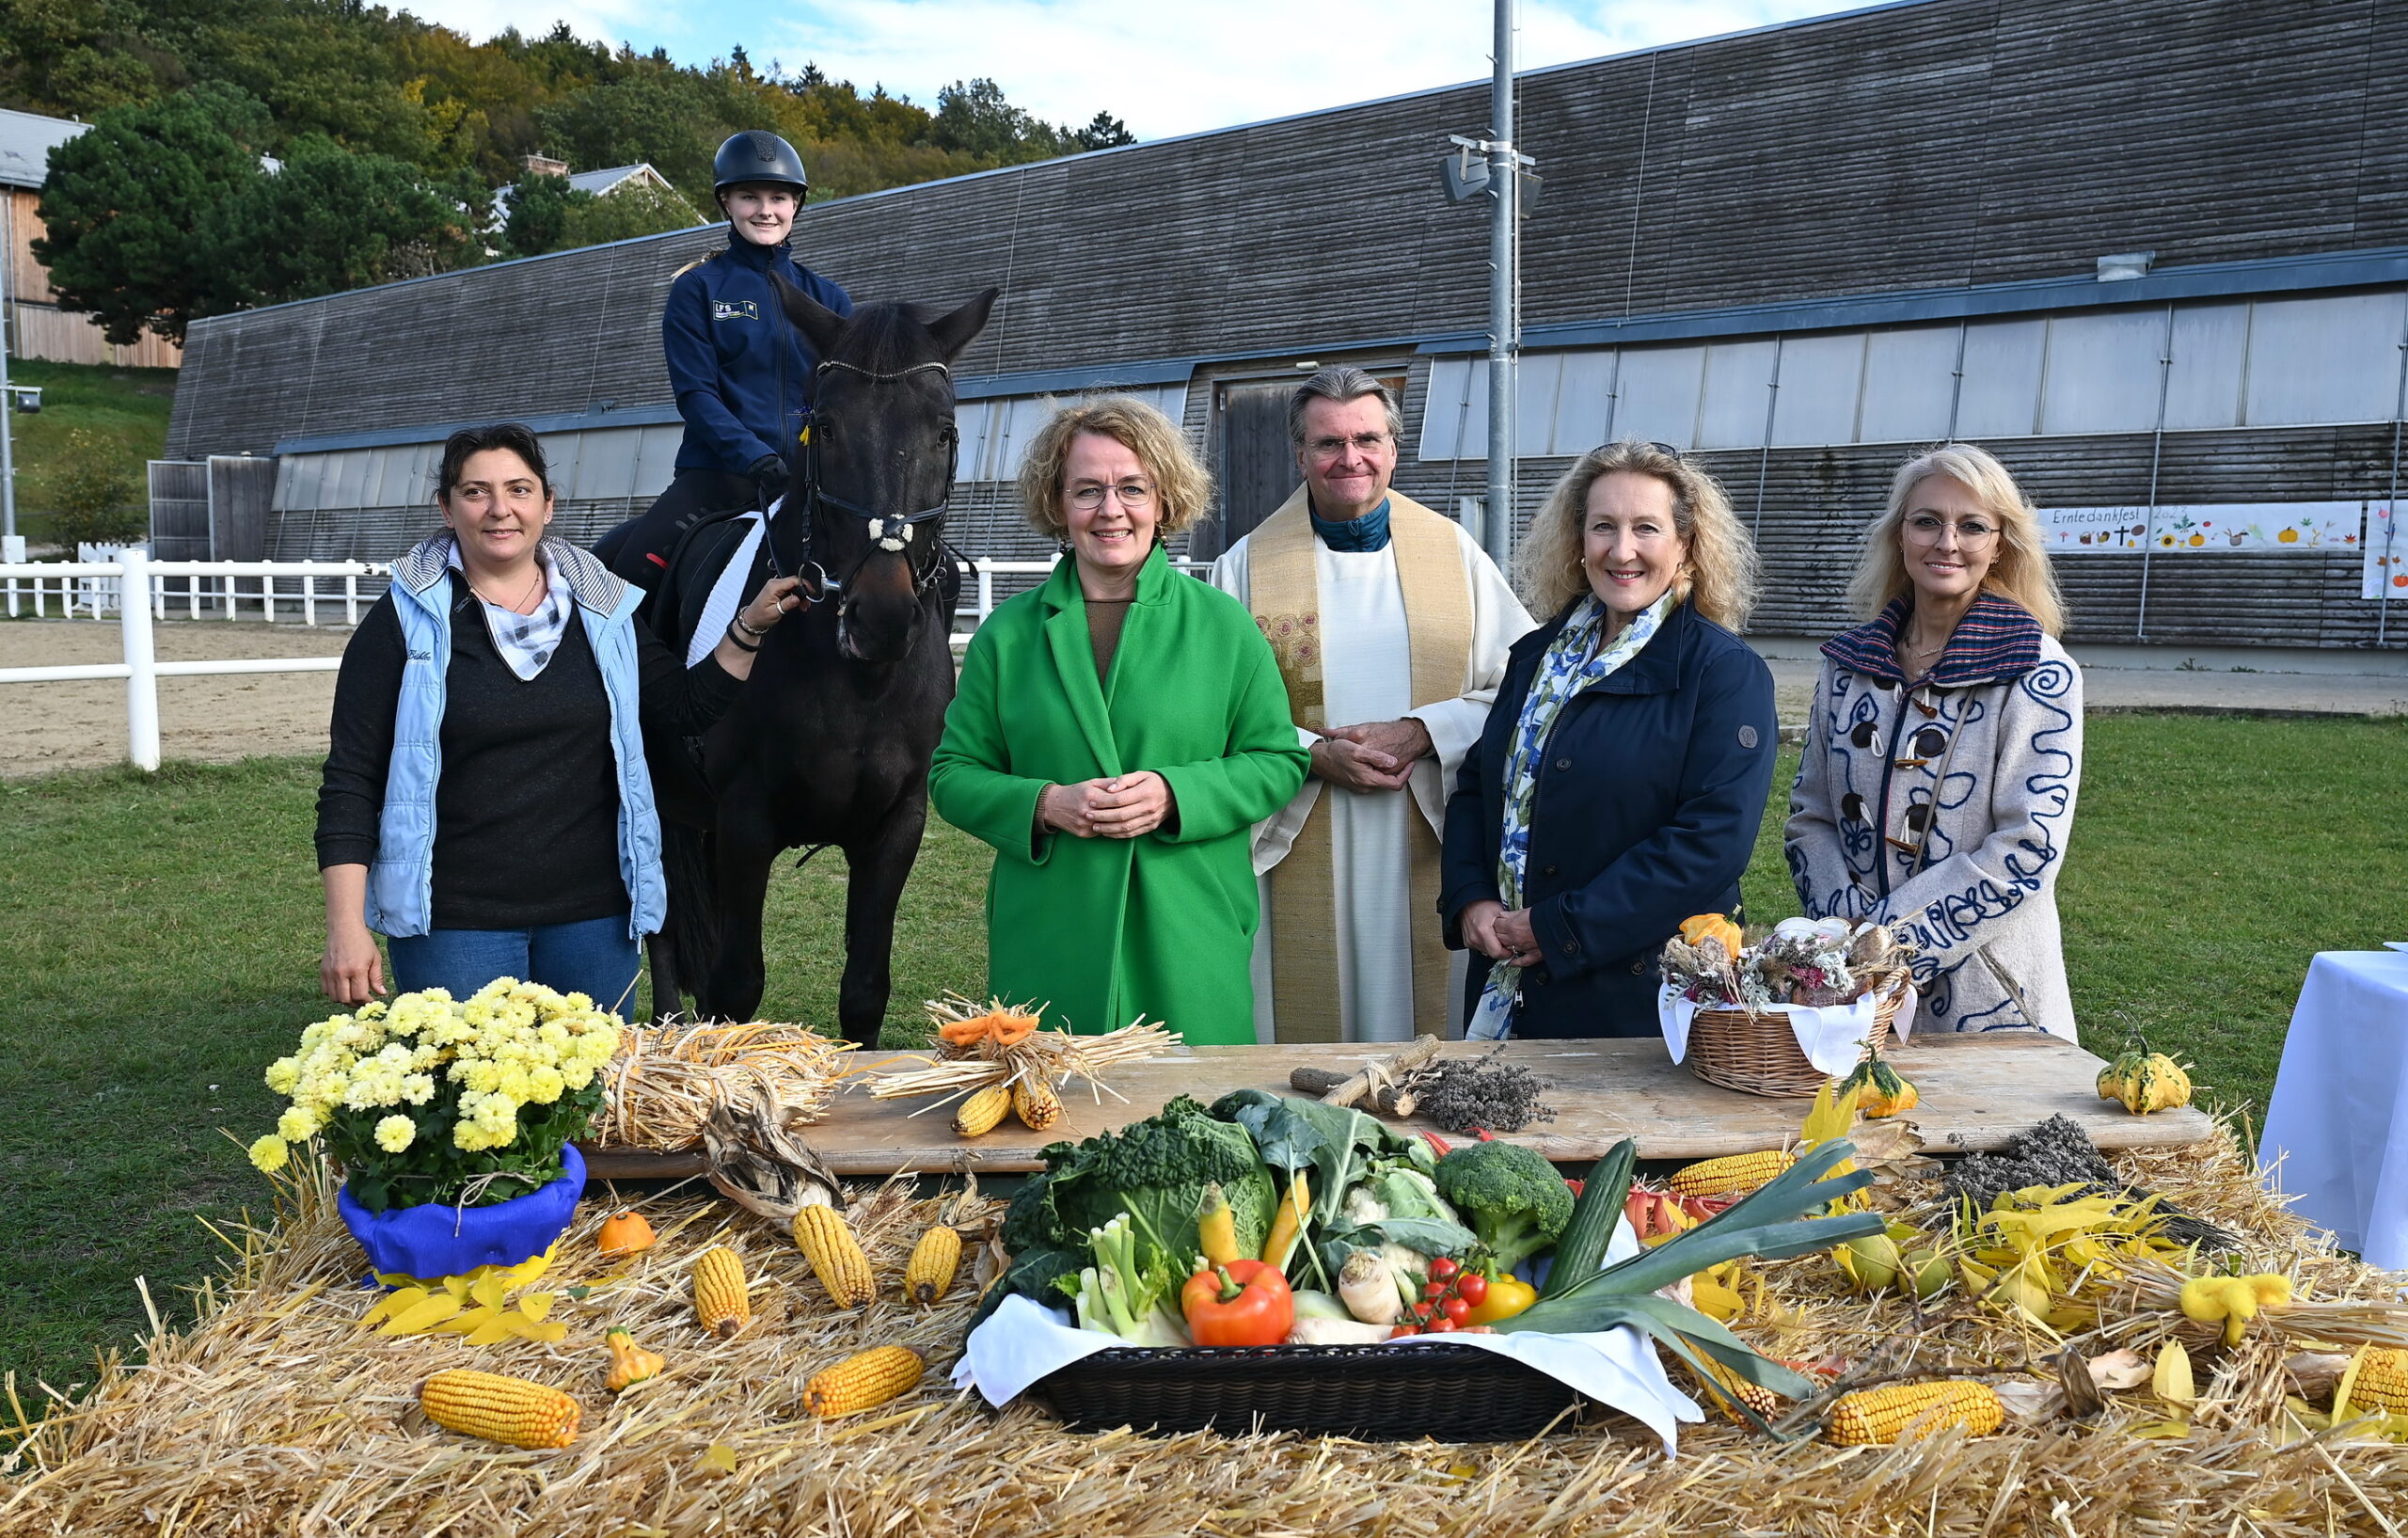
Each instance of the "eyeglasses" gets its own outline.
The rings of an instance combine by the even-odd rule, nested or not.
[[[1326,460],[1336,459],[1350,450],[1365,454],[1376,453],[1390,441],[1386,432],[1368,432],[1348,437],[1327,436],[1311,440],[1307,446],[1308,452],[1317,459]]]
[[[1067,495],[1070,505],[1082,511],[1092,512],[1101,509],[1108,494],[1117,498],[1122,507],[1131,512],[1141,512],[1152,505],[1156,489],[1141,482],[1131,481],[1113,485],[1090,484],[1079,486]]]
[[[1940,543],[1944,531],[1954,528],[1961,545],[1972,547],[1987,545],[2001,532],[1997,527],[1978,517],[1965,518],[1953,524],[1933,514],[1924,513],[1909,515],[1905,521],[1906,537],[1914,544],[1928,546]]]

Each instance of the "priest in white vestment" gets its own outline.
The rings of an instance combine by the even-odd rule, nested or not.
[[[1479,740],[1512,643],[1534,626],[1501,572],[1459,524],[1391,490],[1401,423],[1394,398],[1368,373],[1342,367],[1321,372],[1297,389],[1288,419],[1305,486],[1214,564],[1211,580],[1248,606],[1277,654],[1300,737],[1312,751],[1312,772],[1290,805],[1256,828],[1254,855],[1262,905],[1254,955],[1255,1026],[1259,1041],[1403,1041],[1422,1033],[1459,1037],[1460,960],[1445,950],[1435,904],[1445,804],[1464,756]]]

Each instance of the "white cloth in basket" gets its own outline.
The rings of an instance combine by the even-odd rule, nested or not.
[[[1785,1015],[1800,1051],[1812,1067],[1828,1075],[1846,1075],[1862,1057],[1863,1044],[1877,1027],[1877,991],[1871,991],[1847,1006],[1826,1007],[1782,1005],[1766,1007],[1758,1013]],[[1659,993],[1659,1023],[1671,1058],[1676,1064],[1685,1060],[1692,1021],[1703,1007],[1667,984]],[[1905,997],[1893,1020],[1892,1029],[1900,1039],[1909,1035],[1917,1006],[1916,991],[1909,982]]]
[[[1702,1409],[1670,1383],[1652,1341],[1636,1329],[1625,1327],[1595,1334],[1554,1335],[1529,1332],[1497,1335],[1445,1334],[1411,1337],[1389,1342],[1383,1349],[1411,1350],[1435,1342],[1465,1344],[1509,1356],[1647,1425],[1661,1437],[1667,1456],[1676,1453],[1676,1424],[1704,1420]],[[1023,1296],[1009,1296],[970,1334],[951,1379],[956,1387],[974,1387],[990,1404],[1000,1407],[1052,1372],[1097,1352],[1125,1344],[1115,1337],[1073,1326],[1069,1310],[1048,1308]],[[1608,1265],[1636,1253],[1639,1247],[1626,1221],[1619,1220],[1605,1261]]]

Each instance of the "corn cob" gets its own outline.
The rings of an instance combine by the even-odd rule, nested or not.
[[[864,1306],[876,1298],[877,1290],[865,1254],[845,1220],[827,1205],[816,1204],[802,1207],[792,1223],[792,1237],[833,1302],[840,1308]]]
[[[2408,1413],[2408,1350],[2374,1347],[2365,1351],[2351,1391],[2350,1403],[2355,1408],[2378,1407],[2391,1414]]]
[[[957,1134],[964,1137],[978,1137],[997,1125],[1012,1106],[1012,1093],[1006,1086],[998,1084],[980,1089],[967,1097],[958,1109],[954,1123]]]
[[[1701,1353],[1699,1358],[1705,1370],[1701,1377],[1709,1398],[1727,1419],[1741,1424],[1748,1423],[1735,1403],[1742,1403],[1761,1419],[1770,1421],[1782,1412],[1782,1401],[1768,1389],[1742,1378],[1717,1360]]]
[[[1795,1164],[1795,1156],[1785,1150],[1766,1150],[1757,1152],[1719,1157],[1687,1165],[1671,1176],[1668,1183],[1672,1194],[1683,1197],[1706,1197],[1736,1192],[1752,1192]]]
[[[903,1290],[912,1301],[930,1306],[943,1297],[952,1285],[958,1270],[962,1247],[958,1231],[950,1227],[942,1225],[930,1228],[916,1244],[908,1262]]]
[[[805,1412],[815,1417],[838,1416],[886,1403],[915,1387],[925,1371],[926,1362],[919,1351],[899,1344],[872,1347],[814,1375],[805,1385],[803,1402]]]
[[[1063,1107],[1059,1095],[1052,1086],[1039,1080],[1022,1079],[1012,1086],[1009,1096],[1012,1110],[1029,1130],[1043,1132],[1052,1129],[1061,1118]]]
[[[1944,1380],[1861,1390],[1842,1396],[1834,1404],[1829,1425],[1830,1439],[1842,1445],[1892,1444],[1909,1428],[1919,1423],[1927,1431],[1957,1425],[1975,1436],[1995,1433],[2004,1422],[2004,1406],[1989,1385],[1965,1380]]]
[[[705,1327],[722,1338],[732,1337],[750,1323],[751,1313],[742,1261],[727,1246],[716,1246],[700,1256],[692,1271],[692,1284],[696,1315]]]
[[[428,1418],[446,1429],[524,1449],[551,1449],[568,1446],[578,1430],[581,1410],[577,1402],[560,1390],[521,1378],[456,1368],[437,1372],[420,1387],[420,1405]]]

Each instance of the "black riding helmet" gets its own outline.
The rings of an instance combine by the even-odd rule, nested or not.
[[[800,155],[788,141],[772,132],[748,131],[730,135],[718,150],[714,161],[715,194],[742,183],[775,183],[794,186],[799,202],[808,190],[807,173]]]

